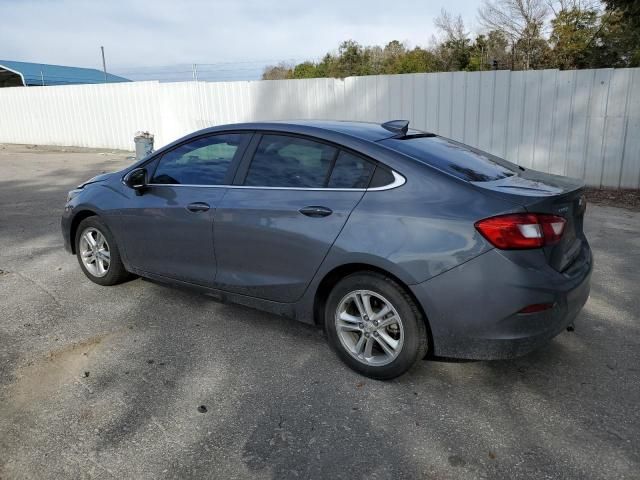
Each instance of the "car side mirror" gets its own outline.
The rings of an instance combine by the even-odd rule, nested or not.
[[[123,180],[124,184],[130,188],[134,189],[137,195],[141,195],[144,189],[147,185],[147,170],[144,168],[136,168],[128,173]]]

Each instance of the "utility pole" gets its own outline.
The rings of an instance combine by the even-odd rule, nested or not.
[[[104,82],[107,83],[107,77],[106,64],[105,59],[104,48],[102,45],[100,48],[101,50],[102,60],[104,76]]]
[[[44,71],[40,70],[41,82],[42,86],[45,86],[44,75],[43,77],[43,72]]]

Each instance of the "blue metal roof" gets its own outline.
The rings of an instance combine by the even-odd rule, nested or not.
[[[103,71],[97,69],[72,67],[55,65],[33,63],[14,61],[0,60],[0,70],[6,70],[14,73],[20,76],[25,87],[26,86],[84,84],[124,82],[131,81],[125,78],[110,74],[107,74],[106,82]]]

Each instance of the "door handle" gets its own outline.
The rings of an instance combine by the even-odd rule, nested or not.
[[[195,202],[190,204],[186,207],[189,211],[197,213],[198,212],[205,212],[209,210],[210,206],[207,204],[203,202]]]
[[[300,209],[299,212],[305,216],[314,217],[325,217],[330,215],[333,213],[331,209],[321,206],[308,206]]]

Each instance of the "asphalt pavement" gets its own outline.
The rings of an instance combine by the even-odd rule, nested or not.
[[[572,333],[564,332],[542,349],[517,360],[467,363],[423,361],[404,376],[388,383],[364,378],[344,366],[330,350],[320,329],[239,306],[220,304],[204,296],[137,279],[115,287],[101,287],[85,279],[74,257],[64,252],[59,222],[67,190],[97,173],[119,169],[129,163],[126,152],[0,145],[0,479],[52,478],[381,479],[419,478],[440,479],[507,479],[640,479],[640,213],[612,207],[587,206],[586,230],[596,257],[591,296]]]

